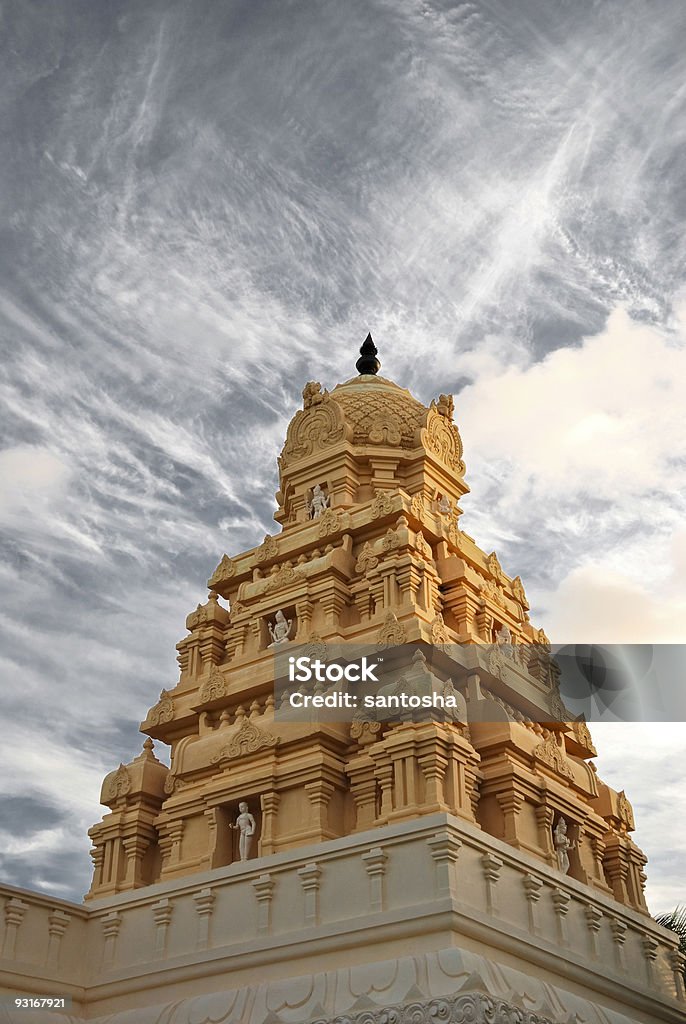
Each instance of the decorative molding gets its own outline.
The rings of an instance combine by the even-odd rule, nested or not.
[[[390,514],[393,510],[392,496],[386,491],[376,489],[375,496],[371,504],[370,512],[373,519],[381,518],[381,516]]]
[[[389,611],[386,616],[383,624],[377,636],[376,641],[377,649],[382,650],[392,646],[404,644],[407,640],[407,633],[404,625],[398,621],[397,617],[394,612]]]
[[[148,712],[144,723],[150,727],[155,726],[169,722],[173,720],[175,708],[174,700],[166,689],[160,691],[160,697],[157,703]]]
[[[538,760],[552,768],[560,774],[570,779],[573,779],[573,772],[569,763],[556,741],[552,732],[533,750],[532,755],[534,759]]]
[[[276,539],[270,535],[266,533],[263,543],[256,549],[254,558],[257,563],[261,563],[274,558],[278,556],[278,545]]]
[[[378,558],[374,553],[372,546],[369,542],[365,542],[356,562],[355,567],[356,573],[366,575],[369,571],[377,566],[379,562]]]
[[[199,693],[199,703],[204,704],[217,699],[222,698],[228,695],[228,679],[215,664],[212,664],[207,680],[203,684]]]
[[[235,575],[237,570],[236,563],[225,553],[208,581],[208,587],[212,589],[218,585],[228,581]]]
[[[104,783],[102,797],[104,801],[116,800],[124,797],[131,791],[132,785],[130,774],[127,766],[120,762],[118,769],[109,776],[107,778]]]
[[[226,745],[211,758],[211,763],[219,763],[226,760],[236,759],[266,749],[276,746],[279,740],[277,736],[261,728],[248,718],[243,715],[241,723],[237,732]]]

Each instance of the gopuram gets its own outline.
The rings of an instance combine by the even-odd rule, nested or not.
[[[524,584],[460,527],[461,502],[468,490],[452,397],[442,394],[427,406],[380,374],[376,348],[368,335],[356,365],[358,375],[328,390],[316,381],[306,384],[279,458],[278,530],[246,552],[218,552],[207,599],[190,613],[177,648],[180,675],[144,715],[142,753],[105,776],[100,797],[108,812],[90,829],[94,876],[84,906],[5,886],[2,992],[69,996],[71,1020],[106,1020],[111,1024],[480,1024],[618,1024],[683,1021],[686,1005],[677,937],[652,921],[644,899],[646,857],[632,840],[633,812],[628,799],[597,777],[590,728],[565,708],[548,637],[530,621]],[[404,667],[378,693],[441,698],[425,711],[359,705],[328,715],[324,698],[343,689],[326,678],[284,678],[288,664],[326,664],[353,650],[382,663],[405,651]],[[35,1020],[65,1020],[55,1010],[40,1010]],[[169,747],[169,769],[155,754]]]

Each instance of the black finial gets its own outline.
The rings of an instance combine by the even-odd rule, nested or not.
[[[377,375],[381,365],[377,358],[377,349],[369,332],[360,350],[360,357],[356,363],[356,369],[360,375]]]

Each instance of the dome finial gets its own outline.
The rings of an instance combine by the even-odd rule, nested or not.
[[[377,358],[377,349],[369,332],[360,350],[360,357],[356,363],[356,369],[360,375],[377,375],[381,365]]]

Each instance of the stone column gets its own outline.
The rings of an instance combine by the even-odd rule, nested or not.
[[[381,847],[374,847],[361,856],[369,879],[369,909],[373,912],[381,912],[384,908],[384,878],[388,856]]]
[[[274,791],[270,791],[259,796],[262,815],[260,842],[260,855],[264,856],[275,852],[275,841],[277,837],[277,814],[280,801],[280,794]]]
[[[5,923],[6,925],[3,946],[3,958],[10,959],[14,959],[16,952],[16,943],[18,932],[29,904],[14,896],[5,903]]]
[[[257,935],[268,935],[271,929],[271,907],[275,883],[269,873],[264,873],[252,882],[257,901]]]
[[[321,869],[317,863],[311,862],[298,869],[297,873],[300,879],[304,895],[304,925],[315,925],[319,923],[319,894]]]
[[[154,954],[155,958],[163,958],[166,953],[166,948],[169,922],[170,923],[173,911],[173,905],[168,898],[164,898],[152,905],[152,911],[156,926],[155,945]]]
[[[101,919],[105,942],[104,942],[102,966],[104,970],[110,969],[114,964],[116,953],[117,940],[122,920],[122,916],[119,912],[113,911]]]
[[[497,893],[497,885],[503,864],[502,860],[496,856],[490,853],[484,853],[481,858],[482,868],[486,885],[486,896],[487,912],[491,915],[496,915],[498,912]]]
[[[527,873],[522,880],[525,891],[527,902],[527,910],[529,931],[535,936],[539,936],[539,930],[537,906],[539,901],[543,884],[542,880],[533,875]]]
[[[552,890],[552,899],[557,922],[558,941],[561,947],[566,947],[568,943],[566,919],[570,900],[570,895],[565,891],[557,887]]]
[[[455,867],[462,844],[458,838],[446,830],[444,830],[427,840],[435,866],[435,887],[437,896],[457,899],[457,880]]]
[[[603,917],[602,911],[594,904],[589,903],[585,906],[584,911],[589,932],[591,955],[593,959],[597,959],[599,954],[598,941],[598,934]]]
[[[50,913],[48,919],[48,928],[49,938],[46,965],[48,968],[57,969],[59,965],[59,955],[62,938],[70,921],[70,915],[55,907]]]
[[[194,894],[193,898],[197,915],[196,950],[204,950],[208,948],[209,944],[210,921],[215,900],[215,895],[211,888],[207,887]]]

